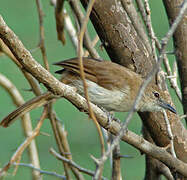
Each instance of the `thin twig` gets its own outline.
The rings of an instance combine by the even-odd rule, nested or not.
[[[60,154],[64,155],[64,150],[62,144],[61,138],[57,128],[57,124],[55,116],[56,116],[54,112],[53,114],[52,104],[51,102],[48,106],[48,114],[52,128],[56,142],[59,150]],[[61,162],[63,163],[65,175],[68,180],[72,179],[71,178],[71,175],[69,169],[69,167],[67,163]]]
[[[82,44],[83,46],[83,40],[84,34],[86,30],[87,25],[92,8],[94,4],[95,0],[90,0],[88,6],[86,15],[82,25],[81,28],[78,38],[79,39],[78,50],[79,65],[80,69],[80,74],[83,81],[84,91],[85,97],[87,101],[90,117],[91,117],[93,121],[96,126],[100,139],[102,155],[105,151],[104,142],[104,140],[100,126],[96,119],[92,109],[91,109],[89,97],[88,93],[87,86],[85,78],[84,68],[82,58],[83,53],[82,55],[81,53],[83,49]]]
[[[162,44],[160,54],[157,62],[150,73],[149,73],[145,79],[145,80],[141,86],[139,91],[134,102],[133,106],[128,114],[128,115],[125,122],[123,123],[118,135],[115,138],[112,144],[111,143],[111,148],[107,150],[98,162],[99,162],[98,166],[102,166],[103,164],[107,159],[111,152],[119,142],[119,141],[124,134],[127,133],[127,127],[130,121],[135,110],[138,106],[141,98],[146,87],[156,73],[159,68],[164,57],[165,51],[170,38],[171,38],[182,18],[187,8],[187,0],[183,5],[177,17],[171,26],[169,30],[166,34],[162,40]],[[98,178],[100,174],[100,168],[97,168],[95,174],[94,179],[98,179]]]
[[[64,125],[61,124],[57,117],[55,112],[53,110],[52,113],[54,117],[55,121],[58,134],[60,141],[61,144],[63,149],[63,153],[62,155],[64,156],[68,159],[72,160],[72,155],[70,150],[69,143],[67,137],[67,131],[66,133]],[[84,178],[82,174],[75,168],[73,166],[69,166],[75,176],[78,180],[84,180]]]
[[[97,34],[91,43],[91,46],[94,47],[95,47],[97,43],[99,40],[99,36]],[[86,57],[90,54],[89,53],[87,50],[85,51],[83,56]]]
[[[62,175],[56,173],[56,172],[41,170],[41,169],[36,167],[31,164],[19,163],[13,163],[13,165],[18,166],[20,166],[27,167],[39,172],[40,174],[44,174],[57,177],[61,179],[67,180],[66,179],[66,177]]]
[[[92,8],[94,4],[95,0],[90,0],[88,4],[87,9],[86,15],[82,25],[80,31],[78,38],[79,39],[78,48],[78,55],[80,71],[80,75],[83,82],[84,92],[86,100],[87,100],[88,108],[90,116],[94,123],[97,129],[99,136],[101,147],[101,155],[103,155],[105,151],[104,142],[104,140],[100,125],[99,125],[91,107],[88,93],[87,86],[85,78],[84,68],[83,64],[82,55],[84,54],[80,53],[83,51],[83,46],[82,48],[83,42],[84,34],[86,30],[87,25]],[[101,174],[103,167],[104,166],[100,166],[100,172],[98,176],[98,180],[99,179],[101,178]]]
[[[72,10],[75,14],[78,20],[80,26],[82,26],[84,22],[85,19],[84,14],[83,14],[79,5],[79,2],[76,0],[71,0],[70,2],[69,0],[70,7],[71,5]],[[94,50],[96,49],[92,47],[91,42],[87,29],[86,28],[84,35],[85,33],[84,38],[84,44],[89,53],[91,57],[98,59],[100,59],[100,57],[96,50]]]
[[[167,73],[168,76],[172,76],[174,77],[175,75],[175,78],[169,78],[169,83],[170,81],[171,86],[175,91],[177,96],[181,103],[182,101],[182,94],[180,89],[177,83],[177,71],[176,60],[174,61],[173,68],[173,74],[169,63],[169,61],[166,55],[164,55],[164,57],[163,62],[166,69]],[[157,47],[160,52],[161,47],[160,43],[157,40],[156,45]]]
[[[49,72],[49,66],[46,53],[45,44],[44,28],[43,23],[43,18],[44,14],[42,9],[42,5],[40,0],[36,0],[36,2],[38,13],[39,18],[40,34],[40,41],[39,46],[41,50],[42,54],[45,67]]]
[[[147,15],[145,10],[144,7],[142,0],[136,0],[137,5],[139,9],[143,20],[144,20],[144,24],[148,27],[150,26],[148,25],[147,24]],[[169,79],[170,82],[172,87],[173,87],[180,101],[182,101],[182,95],[180,89],[177,84],[176,82],[177,81],[173,79]],[[170,67],[168,59],[166,55],[164,55],[164,60],[163,58],[164,65],[166,69],[168,75],[171,76],[173,75]],[[153,38],[159,51],[161,50],[161,43],[160,45],[159,41],[156,36],[153,36]]]
[[[181,114],[180,119],[187,118],[187,115],[185,114],[183,115],[182,116]]]
[[[74,88],[68,86],[60,82],[38,63],[31,55],[20,40],[10,28],[6,24],[1,15],[0,18],[0,37],[9,48],[14,55],[18,60],[21,65],[36,78],[39,82],[45,84],[43,85],[53,93],[60,95],[67,99],[80,109],[88,112],[88,108],[86,100],[75,92]],[[127,134],[123,135],[122,140],[130,144],[145,153],[161,161],[169,167],[173,168],[183,176],[187,176],[187,166],[184,162],[180,160],[175,158],[164,149],[155,145],[150,143],[141,137],[134,133],[128,130]],[[99,123],[106,129],[115,135],[117,135],[121,128],[121,124],[115,121],[111,121],[110,128],[108,125],[108,119],[105,113],[99,108],[95,105],[91,103],[92,109],[93,109]],[[163,49],[163,53],[165,49]],[[184,144],[185,146],[185,141]]]
[[[3,173],[4,175],[4,172],[7,172],[11,165],[15,162],[20,160],[23,152],[25,149],[30,143],[39,133],[41,127],[43,123],[43,122],[47,115],[47,112],[44,108],[44,110],[36,127],[30,136],[26,138],[24,142],[19,146],[9,161],[0,171],[0,178]]]
[[[150,7],[148,1],[149,0],[144,0],[144,3],[147,17],[146,15],[146,25],[149,35],[151,39],[151,41],[152,53],[155,61],[157,61],[156,46],[156,42],[157,44],[159,43],[156,36],[155,35],[152,25],[151,18],[151,14]],[[170,123],[169,121],[165,110],[163,110],[164,118],[164,119],[166,123],[166,127],[170,140],[171,148],[171,152],[174,157],[176,157],[175,148],[174,150],[173,135],[171,129]],[[157,73],[157,76],[159,76],[159,73]],[[167,83],[164,80],[165,84]],[[161,68],[159,68],[160,70],[161,72]],[[164,57],[166,57],[165,54]],[[160,83],[159,86],[161,86]]]
[[[58,35],[58,39],[64,44],[65,44],[64,27],[64,15],[63,8],[64,0],[57,0],[55,8],[56,24],[57,33]],[[46,56],[44,42],[44,37],[43,18],[43,14],[40,2],[39,0],[36,0],[39,14],[40,24],[40,28],[41,44],[41,48],[45,65],[46,69],[49,70],[49,67],[48,62]],[[61,142],[59,133],[57,130],[57,125],[54,116],[56,115],[53,113],[49,113],[49,118],[51,121],[51,123],[56,140],[56,142],[59,148],[59,150],[62,154],[64,153],[63,150]],[[71,176],[69,172],[69,168],[67,164],[65,163],[63,163],[66,176],[67,179],[71,179]],[[52,102],[45,106],[45,107],[49,112],[53,112],[52,107]],[[79,174],[78,177],[81,177],[77,179],[83,179],[81,175]],[[76,173],[74,174],[78,174],[79,173]]]
[[[79,171],[91,176],[94,176],[94,171],[89,170],[81,167],[73,161],[70,159],[68,159],[64,157],[59,154],[52,148],[49,149],[51,150],[49,150],[51,154],[55,156],[56,158],[65,162],[69,164],[79,170]],[[103,177],[102,178],[103,180],[107,180],[107,178]]]
[[[174,155],[172,156],[176,158],[176,155],[174,145],[173,138],[174,140],[173,133],[172,132],[170,123],[168,119],[167,114],[165,110],[163,110],[164,117],[166,124],[167,131],[170,139],[170,143],[171,149],[170,147],[171,150],[171,154]]]
[[[145,9],[146,13],[146,25],[148,32],[149,35],[151,39],[151,45],[153,58],[156,63],[157,60],[156,48],[155,41],[156,37],[152,26],[151,17],[151,11],[149,5],[148,0],[144,0]]]
[[[168,76],[175,76],[175,78],[169,78],[169,83],[170,81],[171,86],[175,91],[177,96],[181,103],[182,101],[182,94],[180,89],[177,83],[177,76],[178,78],[177,73],[177,69],[175,68],[176,60],[174,62],[173,69],[173,73],[172,73],[168,58],[167,57],[165,54],[163,61],[165,67],[167,72]],[[160,50],[160,46],[161,48],[160,44],[156,43],[158,49]]]
[[[36,95],[40,95],[42,92],[42,90],[41,90],[38,82],[31,74],[26,71],[14,56],[7,46],[4,43],[0,38],[0,47],[3,53],[5,53],[19,68],[22,72],[25,77],[28,81],[33,91]],[[29,156],[31,160],[31,162],[35,167],[40,168],[40,164],[38,155],[37,154],[37,149],[34,138],[29,145],[28,148],[29,152]],[[29,119],[31,119],[30,118],[29,114],[26,114],[21,117],[23,119],[22,124],[23,130],[26,137],[27,137],[31,134],[32,130],[32,125]],[[33,173],[33,179],[39,179],[43,178],[37,173],[39,172],[35,171]],[[18,107],[19,106],[22,104],[24,104],[24,101],[15,102],[15,103]],[[10,88],[11,86],[10,90],[14,93],[16,92],[12,86],[11,84]],[[26,117],[28,118],[25,118]]]
[[[4,53],[15,63],[22,72],[25,77],[29,83],[34,93],[34,94],[38,95],[42,94],[42,91],[39,85],[38,81],[36,81],[36,80],[31,74],[27,72],[19,62],[14,56],[10,50],[4,43],[0,38],[0,48],[2,51]]]
[[[121,168],[120,159],[121,159],[120,152],[120,145],[119,142],[113,150],[112,153],[112,161],[113,159],[112,163],[113,161],[112,166],[112,179],[115,180],[122,180]],[[112,142],[115,137],[116,136],[111,135],[111,140],[112,138],[111,144]],[[124,174],[124,171],[123,172]]]
[[[59,122],[59,120],[58,120],[55,112],[52,108],[52,104],[49,104],[48,110],[49,114],[49,117],[53,130],[56,141],[60,154],[70,159],[72,158],[67,137],[65,134],[65,130],[63,126],[63,129],[62,126]],[[84,180],[84,178],[81,173],[74,168],[70,166],[66,163],[63,160],[62,163],[63,163],[66,176],[67,179],[71,179],[71,175],[69,171],[69,169],[70,167],[72,171],[75,176],[78,180]]]
[[[16,87],[11,83],[9,79],[8,79],[4,76],[1,73],[0,75],[0,86],[4,87],[7,91],[11,97],[13,101],[16,106],[19,106],[25,103],[23,98]],[[29,157],[31,162],[35,167],[40,168],[40,164],[39,159],[37,147],[34,138],[29,145],[28,147]],[[33,130],[32,129],[32,125],[29,112],[21,117],[22,119],[22,126],[25,136],[25,137],[29,137]],[[33,171],[33,179],[39,179],[41,178],[39,173],[37,171]]]
[[[77,53],[78,43],[77,33],[76,31],[71,20],[69,15],[68,15],[66,10],[64,7],[64,12],[65,24],[65,28],[68,33],[69,36],[71,40],[73,45],[74,45],[74,47],[76,50]]]
[[[180,101],[182,101],[182,95],[179,87],[178,86],[177,81],[178,75],[177,70],[178,72],[177,65],[176,59],[173,64],[173,76],[176,78],[171,79],[172,83],[171,84],[174,89],[175,89],[176,93],[177,94]]]

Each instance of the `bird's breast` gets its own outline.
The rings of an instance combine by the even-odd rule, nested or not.
[[[109,111],[124,112],[129,111],[132,105],[132,102],[130,101],[129,90],[127,87],[126,90],[121,91],[117,90],[109,90],[100,86],[92,81],[86,80],[88,93],[89,95],[90,101],[99,106],[100,107],[102,107]],[[81,95],[84,96],[84,90],[82,80],[78,79],[80,80],[74,80],[70,85],[75,87],[77,88],[77,92]]]

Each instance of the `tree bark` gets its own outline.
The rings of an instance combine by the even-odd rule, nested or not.
[[[185,16],[177,28],[174,34],[173,38],[174,42],[175,54],[177,60],[179,72],[181,86],[182,94],[182,101],[184,113],[185,114],[187,115],[187,72],[187,20]],[[174,21],[180,10],[181,4],[185,1],[181,0],[173,0],[171,1],[167,0],[163,0],[167,14],[170,25]],[[187,117],[186,119],[186,124],[187,122]],[[187,17],[187,13],[186,11],[186,15]]]
[[[120,0],[96,0],[90,18],[99,36],[101,41],[112,61],[121,64],[142,75],[144,78],[148,72],[152,69],[154,63],[153,61],[152,54],[149,54],[147,49],[142,40],[138,35],[135,30],[127,14],[123,8]],[[158,112],[159,113],[139,113],[143,123],[146,128],[154,141],[156,145],[164,147],[168,145],[170,141],[167,131],[165,121],[162,113]],[[181,161],[187,162],[187,132],[180,121],[179,117],[167,111],[168,118],[171,124],[171,127],[174,138],[174,145],[177,156]],[[166,91],[165,95],[168,102],[172,104],[171,98],[168,92]],[[86,10],[88,0],[81,0],[82,3]]]

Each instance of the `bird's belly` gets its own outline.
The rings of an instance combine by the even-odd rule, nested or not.
[[[126,93],[120,91],[114,90],[109,90],[102,87],[91,81],[87,80],[86,80],[88,88],[87,87],[90,100],[92,102],[100,107],[102,107],[109,111],[124,112],[129,111],[131,107],[131,104],[127,103],[128,101],[128,97]],[[74,86],[77,88],[77,92],[81,95],[84,96],[84,89],[81,80],[77,80],[72,83],[72,86]]]

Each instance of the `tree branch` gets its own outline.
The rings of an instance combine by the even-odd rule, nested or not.
[[[87,104],[85,99],[79,95],[69,86],[62,83],[55,78],[46,70],[39,64],[37,63],[31,55],[25,48],[21,42],[18,38],[8,26],[4,22],[2,17],[0,15],[0,36],[6,44],[11,50],[14,55],[27,71],[29,71],[37,80],[45,85],[49,90],[55,94],[58,94],[63,96],[71,102],[81,109],[83,109],[88,112]],[[140,150],[145,153],[157,159],[158,159],[164,163],[169,167],[173,168],[181,174],[187,177],[187,165],[180,160],[173,157],[164,149],[156,146],[150,143],[139,136],[130,131],[128,131],[125,136],[122,137],[122,140],[132,145]],[[121,127],[116,121],[112,121],[109,128],[108,125],[108,119],[105,113],[95,105],[91,103],[91,106],[95,114],[97,119],[101,126],[105,128],[109,131],[115,135],[119,133]]]

